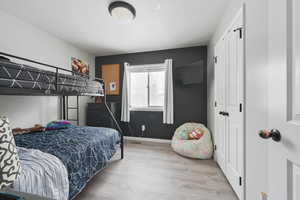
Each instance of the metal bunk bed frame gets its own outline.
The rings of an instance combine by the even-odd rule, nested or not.
[[[66,117],[66,97],[71,96],[77,96],[77,98],[80,96],[95,96],[102,97],[107,111],[112,119],[116,127],[120,134],[120,139],[121,159],[125,158],[124,157],[124,135],[122,130],[119,124],[115,118],[108,105],[107,102],[105,87],[105,83],[103,79],[99,78],[95,78],[94,81],[96,81],[102,84],[103,86],[103,94],[94,94],[62,93],[42,93],[41,91],[32,89],[14,88],[0,87],[0,95],[9,95],[32,96],[60,96],[62,99],[62,104],[61,115],[64,120]],[[82,74],[74,72],[70,70],[65,69],[55,66],[36,61],[29,59],[2,52],[0,52],[0,55],[28,62],[44,66],[55,70],[55,85],[56,91],[58,90],[58,86],[63,84],[58,84],[58,79],[59,71],[63,71],[67,72],[90,79],[91,78],[87,75]]]

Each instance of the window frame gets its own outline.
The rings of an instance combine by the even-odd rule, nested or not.
[[[164,81],[166,82],[166,75],[167,69],[165,66],[165,64],[156,64],[154,65],[141,65],[131,66],[129,70],[128,68],[128,78],[129,88],[131,88],[131,73],[147,73],[148,80],[147,81],[147,102],[148,106],[146,107],[132,107],[131,104],[131,93],[129,93],[129,110],[132,111],[144,111],[159,112],[163,112],[164,110],[164,105],[162,106],[150,106],[150,85],[149,87],[150,81],[150,74],[148,73],[155,72],[163,72],[165,73],[165,77]],[[166,87],[166,85],[163,86]]]

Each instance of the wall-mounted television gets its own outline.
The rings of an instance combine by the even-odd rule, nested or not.
[[[204,66],[204,62],[205,61],[202,60],[189,64],[184,65],[176,68],[175,73],[176,73],[175,77],[176,81],[180,82],[184,85],[201,84],[203,81]]]

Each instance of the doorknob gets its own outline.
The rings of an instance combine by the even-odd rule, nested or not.
[[[259,131],[259,136],[264,139],[267,139],[272,138],[274,141],[279,142],[281,139],[281,135],[280,131],[276,129],[272,129],[271,131],[269,130],[263,130]]]
[[[229,116],[229,113],[228,112],[224,112],[223,115],[225,116]]]
[[[229,116],[229,113],[228,112],[220,111],[219,114],[225,116]]]

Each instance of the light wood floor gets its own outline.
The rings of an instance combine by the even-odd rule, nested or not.
[[[125,146],[125,159],[112,161],[111,165],[101,173],[94,177],[87,186],[75,200],[237,200],[237,198],[220,170],[214,161],[210,160],[195,160],[182,157],[174,153],[169,145],[163,144],[159,145],[155,144],[137,144],[127,142]]]

